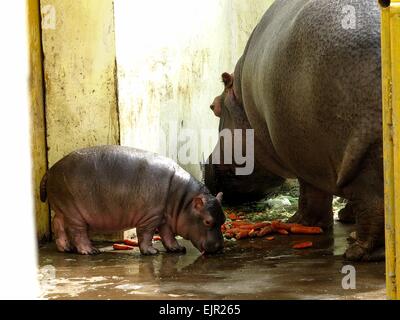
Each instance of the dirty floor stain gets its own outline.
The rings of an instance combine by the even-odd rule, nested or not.
[[[341,259],[347,244],[346,239],[354,227],[335,222],[334,233],[315,236],[289,235],[276,236],[276,240],[254,239],[227,242],[224,254],[212,256],[203,256],[187,241],[179,240],[187,249],[186,255],[173,255],[163,252],[153,257],[142,257],[137,248],[132,251],[124,252],[113,251],[109,244],[96,243],[105,252],[96,256],[82,256],[74,254],[65,254],[57,252],[53,243],[40,248],[40,268],[39,275],[43,299],[253,299],[385,299],[385,263],[356,263],[356,290],[346,290],[342,289],[342,268],[346,263]],[[299,250],[290,249],[293,241],[312,240],[315,246],[311,249]],[[156,243],[156,247],[163,250],[161,243]]]

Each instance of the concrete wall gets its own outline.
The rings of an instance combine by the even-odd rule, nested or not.
[[[75,148],[103,144],[115,144],[119,143],[115,71],[115,49],[114,34],[113,1],[109,0],[93,0],[77,1],[55,0],[41,0],[41,7],[45,22],[43,33],[44,66],[46,85],[46,108],[48,156],[50,166]]]
[[[223,88],[219,76],[225,71],[232,72],[237,60],[241,55],[251,32],[272,1],[268,0],[205,0],[133,1],[115,0],[116,43],[121,140],[122,144],[164,153],[173,158],[177,155],[176,149],[160,144],[160,137],[168,141],[169,137],[183,133],[185,129],[194,129],[198,147],[191,155],[195,163],[199,163],[203,157],[207,158],[216,143],[218,122],[208,107],[216,95],[221,93]],[[201,175],[199,165],[182,165],[199,179]],[[214,132],[209,139],[200,130],[213,128]],[[162,131],[168,136],[163,138]],[[181,140],[180,145],[186,142]]]
[[[30,109],[31,147],[33,163],[32,172],[36,224],[37,236],[39,240],[48,239],[50,234],[50,224],[49,209],[47,203],[40,202],[39,185],[41,180],[47,169],[47,156],[45,136],[45,114],[43,88],[43,82],[41,46],[40,15],[39,0],[29,0],[27,3],[29,30],[29,50],[30,72],[29,78],[30,100]]]

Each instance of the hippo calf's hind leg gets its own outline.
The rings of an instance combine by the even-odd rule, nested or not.
[[[177,253],[184,253],[186,252],[186,248],[180,245],[176,239],[171,229],[167,224],[163,225],[159,228],[159,234],[160,234],[163,245],[168,252]]]
[[[55,235],[55,240],[57,248],[60,252],[69,252],[73,251],[73,247],[71,245],[65,230],[64,216],[60,213],[56,213],[53,219],[53,228]]]
[[[79,226],[69,226],[68,229],[69,235],[78,253],[85,255],[90,255],[99,254],[100,250],[94,247],[91,242],[88,236],[88,231],[86,225],[85,227]]]
[[[332,228],[333,224],[333,217],[332,204],[333,196],[321,190],[316,188],[309,184],[299,179],[300,188],[299,205],[298,210],[294,216],[289,219],[289,222],[294,223],[299,223],[308,226],[318,226],[322,228],[327,229]]]

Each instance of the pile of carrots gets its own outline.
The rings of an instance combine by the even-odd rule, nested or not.
[[[323,230],[319,227],[310,227],[292,223],[285,223],[281,221],[263,222],[253,223],[245,220],[242,215],[229,212],[226,214],[230,221],[225,222],[221,227],[221,230],[225,237],[225,238],[230,239],[234,238],[238,240],[249,238],[262,237],[266,237],[267,240],[275,240],[273,234],[289,235],[290,234],[298,234],[315,235],[323,233]],[[292,247],[296,249],[300,249],[312,247],[312,242],[308,241],[309,242],[299,243]]]

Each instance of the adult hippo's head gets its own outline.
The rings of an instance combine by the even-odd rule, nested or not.
[[[212,192],[223,191],[225,202],[232,203],[239,203],[256,200],[260,199],[283,183],[284,179],[273,174],[264,168],[257,160],[257,151],[254,147],[254,133],[247,134],[251,128],[244,110],[240,97],[234,87],[234,76],[225,72],[222,76],[224,87],[222,94],[216,97],[210,107],[216,117],[220,117],[219,128],[220,136],[217,144],[204,167],[205,184]],[[244,167],[249,164],[242,161],[237,161],[243,154],[247,155],[243,159],[251,163],[251,171],[244,174],[240,174],[237,169]],[[248,140],[253,138],[253,142]]]

